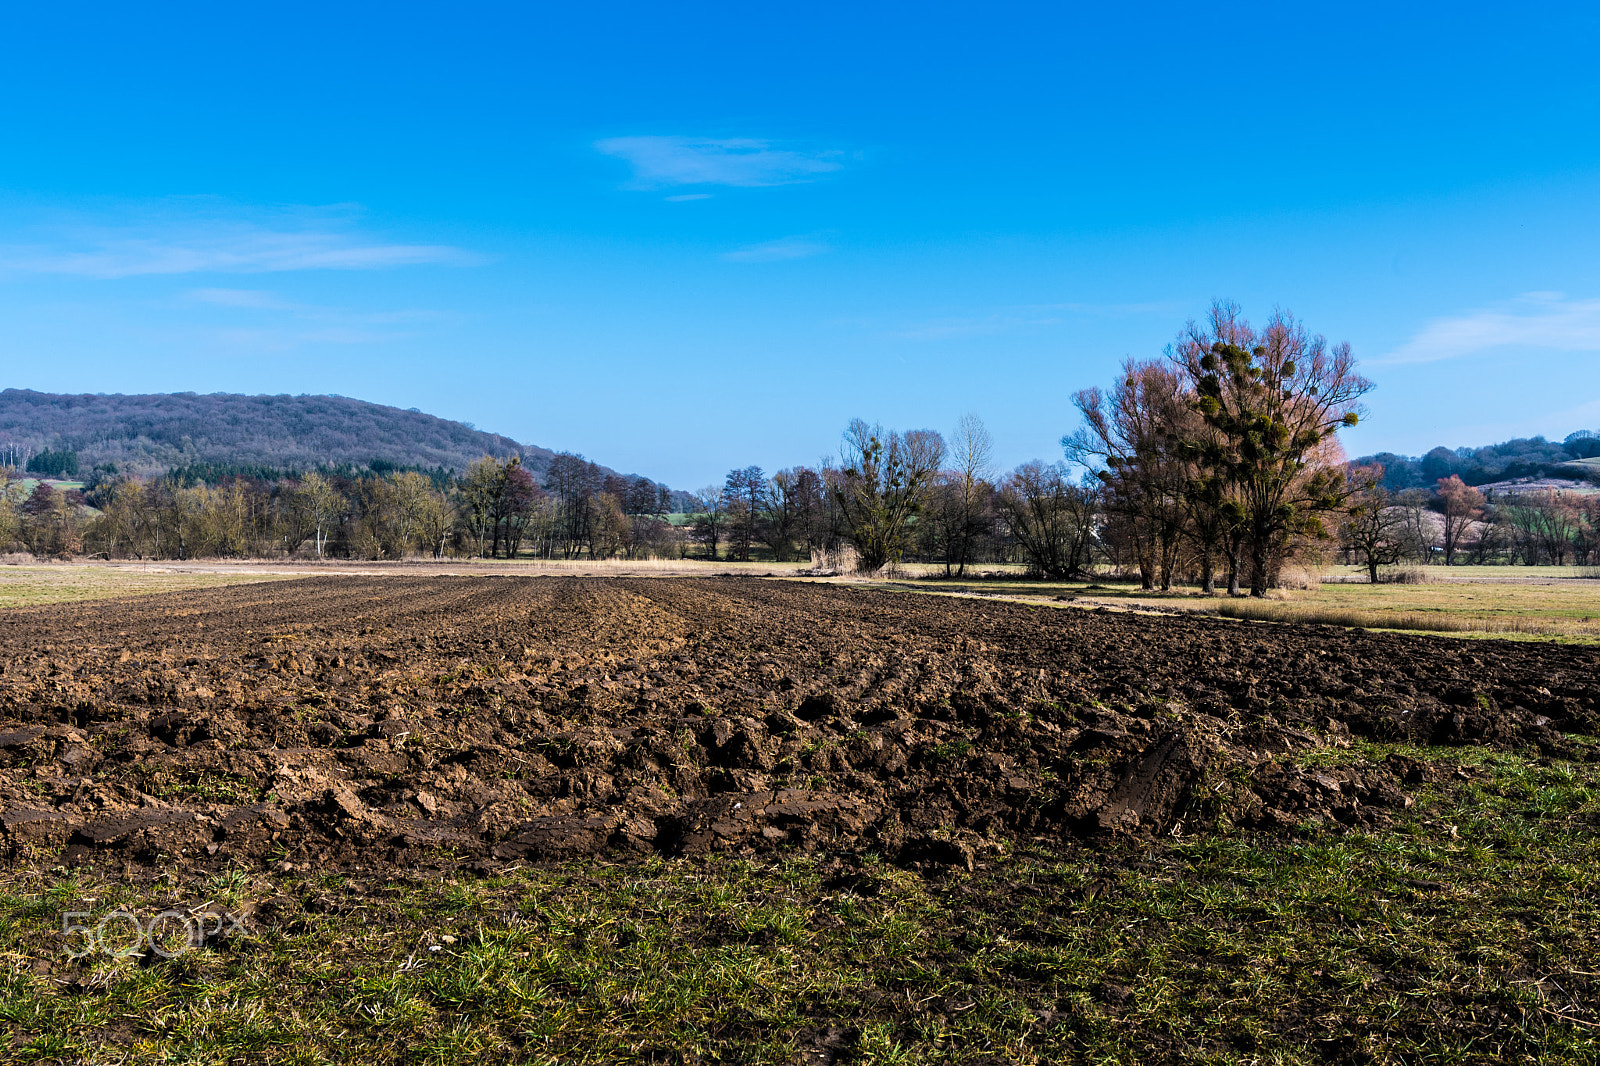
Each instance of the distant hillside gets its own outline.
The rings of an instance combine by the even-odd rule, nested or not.
[[[1592,431],[1578,431],[1557,444],[1540,436],[1479,447],[1448,448],[1438,447],[1421,457],[1409,457],[1387,452],[1355,459],[1356,464],[1382,463],[1385,468],[1385,485],[1394,491],[1418,487],[1432,489],[1440,478],[1459,476],[1467,485],[1481,486],[1526,479],[1578,479],[1587,473],[1600,474],[1600,463],[1588,461],[1600,456],[1600,435]]]
[[[1577,460],[1565,465],[1568,469],[1576,471],[1578,474],[1600,479],[1600,456]]]
[[[250,396],[233,394],[65,395],[6,388],[0,392],[0,463],[19,452],[74,456],[77,470],[86,474],[99,464],[113,463],[121,473],[150,475],[180,468],[254,468],[301,470],[340,465],[439,468],[459,472],[480,456],[520,454],[524,465],[542,479],[555,452],[422,413],[337,396],[315,395]]]

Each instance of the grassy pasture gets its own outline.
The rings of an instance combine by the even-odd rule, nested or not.
[[[1312,592],[1295,594],[1289,600],[1223,605],[1223,613],[1243,608],[1237,616],[1294,621],[1315,621],[1372,628],[1390,628],[1497,637],[1555,637],[1584,642],[1600,642],[1600,581],[1574,580],[1536,584],[1459,580],[1417,585],[1327,584]],[[1247,613],[1254,605],[1261,613]]]
[[[172,876],[138,887],[105,870],[15,869],[0,884],[0,1025],[11,1034],[6,1061],[380,1063],[967,1063],[1585,1063],[1600,1057],[1596,967],[1600,944],[1600,767],[1476,749],[1432,750],[1364,745],[1300,758],[1419,756],[1449,771],[1392,829],[1338,833],[1310,823],[1289,838],[1236,834],[1096,850],[1038,842],[997,858],[975,871],[930,878],[862,856],[833,860],[602,863],[515,870],[488,878],[450,870],[393,881],[350,874]],[[210,903],[255,914],[246,933],[164,960],[64,956],[63,911],[152,913]]]
[[[1143,591],[1136,583],[1106,581],[1036,582],[1002,578],[889,582],[895,588],[1037,598],[1070,597],[1070,603],[1204,612],[1244,619],[1425,631],[1447,635],[1524,639],[1555,639],[1586,643],[1600,643],[1600,583],[1595,568],[1429,567],[1423,584],[1379,584],[1328,582],[1307,590],[1275,590],[1267,600],[1202,596],[1197,588],[1176,588],[1168,593]]]
[[[101,599],[179,591],[274,579],[279,576],[261,571],[241,571],[225,573],[166,572],[86,565],[0,565],[0,608]]]

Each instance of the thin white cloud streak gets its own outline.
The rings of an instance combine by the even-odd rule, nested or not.
[[[29,226],[31,239],[0,245],[0,274],[64,275],[98,279],[211,273],[250,274],[317,270],[371,270],[423,264],[465,264],[478,258],[464,250],[442,245],[386,242],[359,231],[352,222],[358,212],[347,205],[331,207],[288,207],[260,208],[219,202],[208,197],[107,206],[91,212],[75,212],[66,219],[40,220]]]
[[[290,318],[308,321],[375,325],[432,321],[446,317],[440,312],[424,309],[406,309],[391,311],[366,312],[287,301],[268,290],[205,288],[187,291],[180,299],[185,303],[199,303],[233,310],[278,312]]]
[[[302,306],[282,300],[269,291],[217,288],[204,288],[190,291],[184,295],[188,301],[233,308],[268,310],[299,310]]]
[[[787,237],[723,253],[721,258],[727,261],[745,263],[762,263],[784,261],[810,257],[826,253],[831,250],[830,246],[814,239],[802,237]]]
[[[766,187],[806,182],[841,169],[840,151],[801,151],[777,147],[765,140],[742,138],[718,139],[671,136],[638,136],[602,139],[594,144],[599,152],[628,161],[634,172],[633,188],[647,189],[686,185],[716,185],[740,187]]]
[[[1486,308],[1431,321],[1411,339],[1372,363],[1376,365],[1420,364],[1465,357],[1508,346],[1563,351],[1600,351],[1600,299],[1571,299],[1560,293],[1538,292],[1525,294],[1499,307]]]
[[[0,271],[79,276],[100,279],[199,273],[264,273],[313,270],[369,270],[430,263],[462,263],[469,258],[458,249],[443,246],[365,244],[346,235],[329,233],[283,233],[240,227],[230,232],[214,232],[190,236],[160,237],[127,236],[113,232],[81,236],[75,249],[43,246],[0,246]]]

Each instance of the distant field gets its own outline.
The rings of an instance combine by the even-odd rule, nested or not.
[[[75,565],[2,565],[0,569],[0,608],[145,595],[276,579],[278,575],[265,572],[201,573],[149,571],[118,568]]]
[[[45,478],[27,477],[19,481],[24,492],[31,494],[42,480],[47,482],[57,491],[83,490],[85,483],[81,481],[52,478]]]
[[[1196,588],[1178,588],[1169,593],[1146,592],[1134,584],[1107,579],[1066,582],[1022,581],[1022,567],[983,566],[967,579],[942,580],[942,567],[915,563],[896,579],[836,578],[838,583],[875,585],[903,591],[1006,597],[1066,606],[1195,611],[1262,620],[1425,631],[1455,635],[1600,643],[1600,579],[1586,580],[1597,569],[1572,567],[1427,567],[1428,583],[1412,585],[1326,583],[1311,591],[1279,590],[1266,600],[1202,596]],[[479,574],[630,577],[727,576],[794,577],[809,564],[686,560],[457,560],[441,562],[234,562],[218,561],[108,564],[92,563],[0,566],[0,607],[161,593],[310,575],[374,575]]]
[[[307,576],[427,575],[431,574],[535,576],[540,575],[627,577],[646,576],[791,576],[809,563],[768,563],[708,562],[697,560],[492,560],[470,559],[438,562],[282,561],[225,561],[221,560],[0,565],[0,609],[35,604],[82,601],[180,591]]]
[[[1600,642],[1600,580],[1586,580],[1596,569],[1572,567],[1429,567],[1428,583],[1411,585],[1327,583],[1311,590],[1275,590],[1267,600],[1202,596],[1196,588],[1175,588],[1171,593],[1147,592],[1135,584],[1108,581],[1030,582],[1000,576],[964,580],[908,580],[891,584],[907,589],[1045,599],[1078,604],[1208,612],[1273,621],[1317,623],[1366,628],[1420,630],[1451,635]]]
[[[1419,585],[1329,585],[1286,601],[1265,604],[1268,620],[1304,621],[1357,624],[1369,628],[1415,629],[1469,636],[1520,637],[1549,637],[1600,643],[1600,581],[1569,580],[1565,583],[1532,584],[1455,582]]]

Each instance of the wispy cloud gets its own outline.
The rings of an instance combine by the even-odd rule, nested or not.
[[[829,245],[813,238],[793,236],[749,246],[725,253],[720,257],[727,261],[750,263],[763,263],[799,259],[823,254],[831,250]]]
[[[104,279],[138,276],[208,273],[246,274],[314,270],[369,270],[428,263],[465,263],[475,259],[471,254],[449,246],[389,242],[359,231],[350,208],[280,208],[267,210],[203,201],[180,200],[106,211],[91,219],[79,217],[34,225],[30,242],[0,245],[0,273],[58,274]]]
[[[187,291],[178,298],[185,304],[203,304],[233,310],[263,312],[268,319],[340,324],[389,325],[437,320],[444,317],[440,312],[423,309],[405,309],[389,311],[357,311],[352,309],[294,302],[267,290],[220,288],[202,288]]]
[[[176,295],[169,304],[186,312],[176,335],[203,350],[217,354],[284,353],[317,346],[368,346],[406,340],[419,335],[419,327],[450,317],[447,313],[428,309],[367,310],[294,301],[270,290],[258,289],[208,287],[187,290]]]
[[[603,139],[594,145],[602,153],[626,160],[634,170],[633,188],[657,188],[685,185],[713,185],[749,187],[775,186],[809,181],[842,168],[839,151],[808,151],[779,147],[766,140],[742,138],[718,139],[671,136],[640,136]]]
[[[1380,364],[1416,364],[1459,358],[1505,347],[1536,348],[1559,351],[1600,351],[1600,299],[1572,299],[1560,293],[1538,292],[1525,294],[1505,304],[1433,320],[1408,341],[1374,362]]]
[[[187,301],[233,308],[272,310],[296,310],[301,306],[280,299],[271,292],[257,290],[218,288],[204,288],[190,291],[184,295]]]

